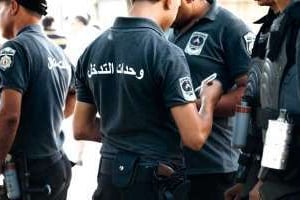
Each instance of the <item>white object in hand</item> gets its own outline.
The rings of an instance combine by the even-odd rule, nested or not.
[[[203,86],[212,81],[215,79],[216,79],[217,75],[217,73],[214,73],[212,74],[206,78],[201,82],[201,85],[196,88],[195,91],[196,92],[201,90]]]

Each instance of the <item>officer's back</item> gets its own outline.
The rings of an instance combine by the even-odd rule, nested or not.
[[[17,49],[17,54],[24,49],[23,53],[19,55],[21,60],[15,60],[16,64],[24,65],[25,76],[18,81],[21,92],[25,94],[22,100],[22,112],[18,132],[23,137],[17,137],[13,149],[21,149],[26,148],[30,157],[34,158],[52,154],[59,150],[55,143],[57,135],[60,130],[60,124],[63,118],[63,108],[65,103],[66,93],[68,90],[71,79],[71,67],[64,56],[62,50],[50,43],[40,31],[40,27],[37,25],[24,28],[15,39],[4,45],[4,50],[6,45],[13,46]]]
[[[167,89],[170,94],[177,88],[162,88],[161,83],[164,78],[163,73],[170,67],[164,65],[164,59],[171,59],[170,56],[175,57],[173,62],[179,62],[183,57],[177,47],[169,43],[163,38],[160,28],[150,21],[138,18],[134,19],[118,18],[113,27],[98,38],[83,56],[89,56],[80,66],[87,66],[86,72],[88,80],[88,84],[92,93],[96,94],[96,104],[102,116],[102,125],[103,133],[108,141],[119,146],[122,145],[131,150],[141,152],[146,155],[154,158],[163,157],[168,158],[172,157],[179,158],[179,134],[173,134],[177,132],[171,119],[171,116],[164,104],[168,99],[162,96],[162,92]],[[137,28],[124,29],[124,27],[130,25],[130,23],[134,24]],[[148,144],[146,148],[140,144]],[[166,121],[163,125],[161,121]],[[147,28],[139,28],[143,26]],[[135,37],[131,37],[134,33]]]

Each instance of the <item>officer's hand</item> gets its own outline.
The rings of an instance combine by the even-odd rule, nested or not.
[[[226,191],[224,195],[225,200],[240,200],[241,198],[241,194],[243,190],[244,185],[241,183],[237,183],[237,184],[233,186]]]
[[[216,105],[220,98],[223,93],[222,85],[220,81],[216,80],[215,80],[211,82],[210,82],[203,86],[200,92],[200,96],[201,102],[204,102],[204,98],[207,103],[211,103],[215,105]]]
[[[259,189],[262,184],[261,180],[260,182],[259,180],[258,182],[249,193],[249,200],[259,200],[260,198]]]

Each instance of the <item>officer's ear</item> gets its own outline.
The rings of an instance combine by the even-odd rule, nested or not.
[[[11,1],[10,14],[13,16],[17,15],[17,14],[19,10],[20,6],[16,1],[17,0],[13,0]]]

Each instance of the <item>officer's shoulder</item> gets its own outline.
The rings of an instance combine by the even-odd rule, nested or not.
[[[178,56],[182,56],[184,57],[185,55],[182,49],[176,45],[171,42],[167,41],[167,50],[170,51],[166,53],[172,52],[170,53],[172,53],[173,56],[174,54]]]
[[[13,49],[18,51],[22,49],[23,49],[23,47],[22,43],[15,38],[16,39],[9,40],[3,43],[1,46],[0,50],[2,51],[4,49]]]
[[[175,57],[179,57],[183,56],[184,58],[184,54],[181,48],[176,45],[168,40],[166,37],[164,37],[158,36],[160,37],[154,37],[152,42],[157,53],[163,57],[164,58],[169,58],[171,59]]]
[[[222,22],[223,26],[225,26],[227,30],[231,31],[244,32],[249,32],[250,30],[249,28],[243,20],[238,17],[230,11],[220,6],[219,5],[219,10],[218,15],[217,17],[221,20],[221,24]]]

